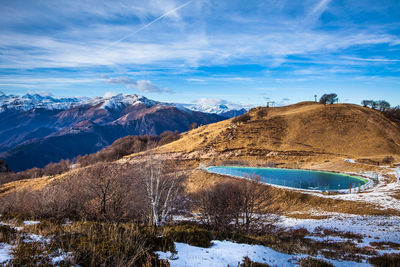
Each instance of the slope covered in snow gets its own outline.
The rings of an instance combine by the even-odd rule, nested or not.
[[[26,94],[22,96],[12,95],[7,95],[0,91],[0,112],[11,109],[27,111],[39,108],[50,110],[65,110],[82,105],[88,105],[95,106],[99,109],[113,110],[118,109],[122,109],[132,105],[144,104],[147,108],[158,104],[166,106],[172,106],[185,111],[191,110],[205,113],[218,114],[222,115],[225,117],[232,117],[240,115],[248,111],[252,106],[229,103],[221,104],[222,103],[210,104],[199,103],[197,104],[188,104],[166,103],[151,100],[143,96],[135,94],[119,94],[111,96],[88,98],[59,98],[50,96],[46,96],[38,94]]]
[[[109,110],[120,109],[124,108],[128,106],[142,104],[146,106],[146,107],[150,107],[155,105],[159,103],[159,102],[148,99],[146,97],[134,94],[135,95],[119,94],[117,95],[106,97],[98,97],[90,99],[86,101],[82,101],[81,104],[83,104],[97,106],[100,108]]]
[[[223,104],[218,103],[216,104],[204,104],[200,103],[198,104],[182,104],[182,106],[190,110],[197,111],[205,113],[210,113],[222,115],[227,114],[226,118],[227,117],[232,117],[236,115],[240,115],[243,114],[248,111],[251,107],[252,106],[247,105],[233,104],[229,103]],[[233,116],[229,115],[232,112]],[[232,111],[236,111],[236,113],[234,112]]]
[[[161,259],[167,259],[172,267],[205,266],[223,267],[228,266],[240,266],[246,256],[247,257],[254,262],[268,264],[268,266],[299,266],[298,263],[299,260],[308,256],[302,254],[292,255],[279,252],[267,247],[259,245],[252,245],[227,241],[212,240],[213,245],[209,248],[204,248],[193,246],[183,243],[176,242],[175,245],[177,252],[175,255],[170,252],[156,252]],[[369,264],[364,262],[344,261],[339,261],[325,258],[319,254],[316,258],[322,259],[336,266],[347,266],[351,267],[356,266],[370,266]]]
[[[22,96],[10,95],[5,95],[4,93],[0,93],[0,112],[7,110],[13,109],[26,111],[38,108],[41,108],[51,110],[62,110],[67,109],[80,104],[82,100],[78,98],[54,98],[50,96],[44,96],[37,94],[26,94]]]

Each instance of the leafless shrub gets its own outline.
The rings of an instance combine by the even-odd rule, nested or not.
[[[57,163],[50,163],[44,167],[42,171],[42,175],[52,176],[60,174],[69,170],[70,168],[70,164],[71,164],[70,160],[62,160]]]
[[[241,203],[240,194],[240,189],[238,183],[231,181],[217,184],[211,188],[203,190],[198,193],[194,196],[196,206],[199,210],[201,215],[201,221],[215,229],[222,230],[226,230],[230,228],[233,221],[239,217]]]
[[[259,183],[259,178],[254,176],[247,179],[235,180],[218,184],[210,188],[202,190],[194,196],[196,208],[200,209],[202,223],[207,224],[218,230],[224,230],[232,228],[248,232],[253,224],[261,219],[260,214],[269,203],[269,199],[265,189]]]
[[[158,145],[162,145],[178,140],[180,137],[179,133],[177,131],[171,132],[173,131],[166,131],[160,134],[160,139],[158,143]]]

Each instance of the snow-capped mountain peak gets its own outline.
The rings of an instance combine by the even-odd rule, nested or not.
[[[142,104],[148,107],[150,107],[157,104],[158,102],[148,99],[146,97],[134,94],[133,95],[123,94],[117,94],[117,95],[105,97],[98,97],[91,99],[87,100],[85,104],[90,104],[95,106],[99,105],[98,108],[101,109],[113,110],[117,109],[121,109],[128,106]]]
[[[202,104],[198,103],[200,104],[183,104],[184,107],[191,110],[206,113],[223,114],[232,111],[242,111],[242,114],[243,113],[247,111],[252,107],[243,105],[230,103],[222,104],[217,103],[215,104]]]
[[[63,109],[67,109],[75,105],[79,104],[80,99],[76,98],[54,98],[50,96],[44,96],[37,94],[26,94],[22,96],[10,95],[5,95],[4,93],[0,95],[0,112],[11,109],[22,110],[26,111],[37,108],[50,109],[48,110]]]
[[[172,106],[186,112],[194,111],[217,114],[226,117],[232,117],[242,114],[251,108],[249,106],[245,106],[240,104],[236,104],[228,102],[220,103],[201,103],[189,104],[167,103],[151,100],[143,96],[135,94],[120,94],[109,96],[90,98],[60,98],[37,94],[26,94],[22,96],[8,95],[0,92],[0,112],[7,110],[19,110],[28,111],[34,109],[65,110],[82,105],[89,105],[95,107],[98,109],[105,109],[109,111],[114,110],[121,110],[129,106],[133,106],[141,104],[147,107],[151,107],[155,105],[166,106]]]

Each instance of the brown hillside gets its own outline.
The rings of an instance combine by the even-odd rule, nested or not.
[[[188,176],[184,185],[187,193],[194,193],[201,189],[229,178],[208,173],[198,169],[200,163],[213,163],[218,164],[227,160],[239,160],[255,166],[264,166],[269,162],[274,162],[283,167],[305,168],[355,172],[377,170],[378,167],[365,164],[354,164],[343,161],[343,157],[380,159],[391,154],[398,162],[400,158],[400,130],[390,121],[377,111],[351,104],[322,105],[310,102],[304,102],[289,106],[276,108],[257,108],[250,111],[250,121],[234,123],[232,119],[203,126],[183,134],[179,140],[151,150],[133,154],[115,162],[106,163],[118,170],[128,168],[134,173],[140,171],[144,162],[151,161],[174,165],[176,170]],[[273,199],[271,208],[278,212],[289,212],[309,210],[313,208],[329,211],[337,211],[360,214],[397,214],[397,211],[383,210],[368,203],[328,199],[279,188],[269,187]],[[12,197],[18,193],[23,194],[25,190],[38,194],[52,190],[52,185],[65,182],[67,187],[69,178],[77,176],[84,176],[87,167],[78,168],[54,177],[45,177],[19,181],[3,185],[0,189],[0,204],[14,201]]]
[[[253,149],[271,151],[303,151],[353,157],[378,157],[392,155],[398,158],[400,154],[400,129],[378,111],[351,104],[323,105],[311,102],[303,102],[285,107],[271,108],[259,107],[249,111],[251,119],[246,122],[232,123],[232,119],[204,126],[183,134],[181,139],[160,148],[159,152],[187,152],[212,150],[218,152],[237,150],[249,150]]]

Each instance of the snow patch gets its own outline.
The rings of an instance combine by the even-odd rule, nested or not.
[[[302,254],[296,255],[292,255],[279,252],[267,247],[259,245],[251,245],[226,241],[213,240],[213,247],[207,248],[196,247],[183,243],[175,243],[177,253],[175,254],[168,252],[155,252],[159,257],[161,259],[167,259],[172,267],[197,266],[211,266],[215,267],[236,266],[243,261],[246,256],[255,262],[261,263],[265,263],[271,266],[298,266],[297,261],[309,255]],[[339,261],[327,259],[319,255],[317,258],[327,261],[337,266],[347,266],[351,267],[356,266],[370,266],[368,263],[360,263],[349,261]]]
[[[5,263],[10,260],[12,259],[12,257],[10,251],[13,247],[13,246],[4,243],[0,243],[0,263]]]
[[[281,216],[279,221],[274,224],[279,227],[296,229],[303,228],[312,233],[320,233],[320,229],[327,229],[343,233],[348,232],[363,236],[361,245],[368,246],[370,242],[391,242],[400,244],[400,216],[366,216],[337,213],[318,213],[322,216],[327,215],[332,216],[324,219],[299,219]]]
[[[290,255],[278,252],[266,247],[258,245],[252,245],[236,243],[228,241],[223,241],[213,240],[213,246],[209,248],[204,248],[192,246],[184,243],[175,243],[177,254],[175,255],[170,252],[155,252],[159,255],[160,259],[168,259],[172,267],[191,266],[236,266],[243,261],[243,258],[247,256],[253,261],[264,263],[274,266],[295,266],[295,261],[292,255]]]
[[[40,223],[40,221],[24,221],[24,223],[26,226],[35,225]]]

